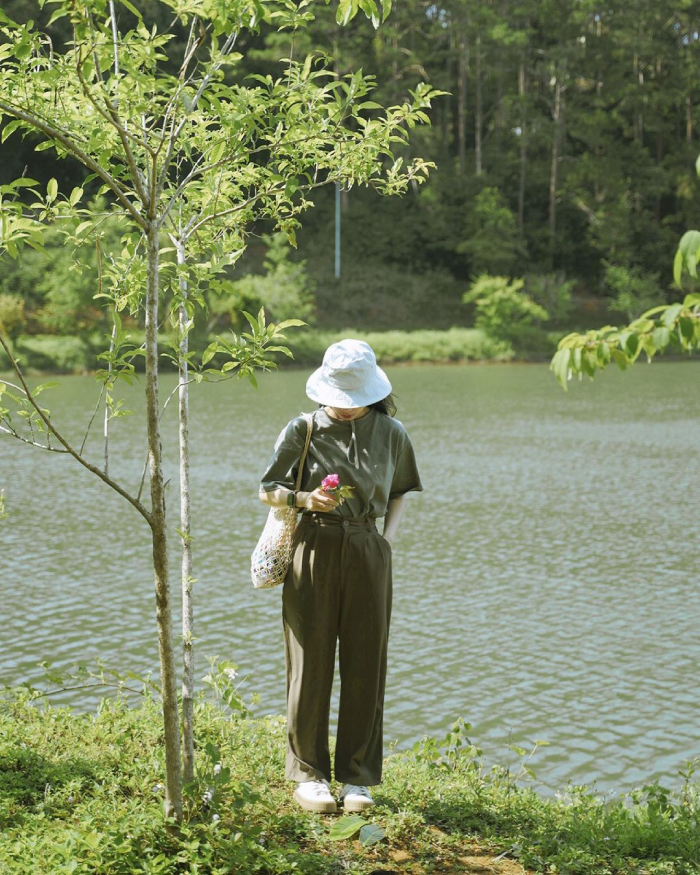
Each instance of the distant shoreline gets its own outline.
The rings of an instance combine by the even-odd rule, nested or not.
[[[314,368],[320,366],[326,347],[344,337],[352,336],[367,342],[372,346],[382,367],[406,367],[420,365],[439,365],[548,364],[555,353],[558,341],[568,333],[566,329],[532,332],[522,342],[525,348],[492,338],[477,328],[453,327],[448,329],[425,329],[372,332],[349,329],[338,331],[311,330],[289,335],[284,343],[295,356],[292,361],[279,352],[274,359],[280,371]],[[14,344],[25,374],[29,376],[72,375],[93,376],[101,366],[97,354],[102,351],[102,339],[98,336],[87,337],[72,335],[25,335],[15,339]],[[654,360],[678,361],[694,360],[695,356],[674,353],[661,356]],[[161,360],[160,374],[177,373],[176,367],[167,360]],[[134,344],[143,343],[143,330],[131,329],[129,333]],[[0,349],[0,373],[10,373],[9,361]],[[203,351],[216,335],[197,339],[196,349]],[[227,359],[218,353],[212,360],[210,366],[219,369]],[[137,357],[134,363],[138,372],[143,372],[143,358]],[[162,353],[168,340],[167,335],[159,335]]]

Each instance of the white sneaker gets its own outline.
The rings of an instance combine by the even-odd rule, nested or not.
[[[329,783],[325,780],[310,780],[299,783],[293,794],[293,798],[303,809],[311,811],[326,813],[332,813],[337,811],[337,804],[330,792],[330,788]]]
[[[373,806],[375,804],[367,787],[359,785],[345,784],[342,789],[338,800],[342,802],[346,811],[362,811]]]

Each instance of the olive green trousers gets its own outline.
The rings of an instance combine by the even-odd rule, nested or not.
[[[392,594],[391,546],[377,531],[373,518],[340,520],[323,513],[304,513],[297,527],[293,557],[283,588],[283,621],[286,659],[288,747],[286,761],[286,778],[297,781],[331,779],[329,744],[329,711],[335,664],[336,640],[339,644],[340,696],[334,768],[335,780],[358,785],[375,785],[381,782],[383,753],[383,713]]]

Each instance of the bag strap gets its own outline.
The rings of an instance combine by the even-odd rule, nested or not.
[[[313,414],[302,413],[307,425],[307,430],[304,447],[300,459],[299,469],[295,489],[295,491],[299,491],[301,484],[304,466],[308,451],[313,427]]]

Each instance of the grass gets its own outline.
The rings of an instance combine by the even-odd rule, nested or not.
[[[353,329],[337,332],[322,331],[314,329],[292,330],[288,331],[288,344],[294,354],[294,365],[319,365],[327,346],[344,337],[353,337],[366,340],[373,347],[381,364],[409,362],[461,362],[479,360],[505,361],[513,358],[514,352],[508,345],[490,338],[481,330],[455,327],[445,330],[433,330],[366,332]],[[65,373],[78,373],[93,370],[101,365],[95,354],[105,346],[102,337],[88,343],[78,337],[66,336],[35,335],[18,337],[15,343],[15,350],[21,357],[23,366],[30,371]],[[9,361],[0,347],[0,371],[9,369]],[[143,341],[143,331],[131,330],[132,340],[137,343]],[[276,355],[281,368],[291,363],[285,355]],[[161,367],[166,371],[174,366],[166,359],[161,359]],[[143,358],[136,358],[136,368],[143,368]],[[165,339],[162,335],[161,348]],[[213,335],[206,342],[214,340]]]
[[[365,847],[356,837],[335,841],[329,832],[340,816],[307,814],[296,807],[283,775],[286,732],[283,719],[224,714],[220,707],[200,697],[196,706],[197,781],[187,791],[187,816],[178,834],[167,831],[162,812],[163,774],[162,717],[157,700],[144,696],[134,708],[119,698],[104,700],[95,714],[76,714],[71,709],[36,705],[27,691],[13,690],[0,701],[0,871],[5,875],[84,873],[119,875],[129,873],[271,873],[404,873],[539,872],[644,875],[688,875],[700,872],[700,789],[688,770],[683,788],[675,795],[653,784],[624,799],[606,803],[584,788],[571,788],[562,798],[545,799],[503,769],[484,770],[478,752],[464,736],[468,727],[458,721],[444,740],[426,739],[408,753],[391,755],[386,762],[384,782],[374,793],[377,805],[365,819],[383,830],[383,840]]]

